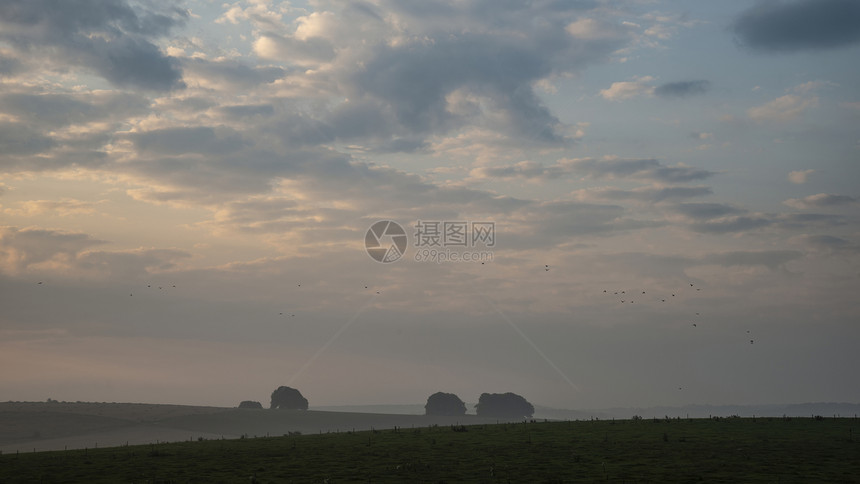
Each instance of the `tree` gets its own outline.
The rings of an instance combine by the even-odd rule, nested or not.
[[[308,410],[308,400],[296,389],[285,386],[281,386],[273,392],[271,396],[271,403],[270,408],[275,409],[287,409]]]
[[[492,394],[482,393],[476,406],[476,411],[479,416],[502,418],[530,418],[534,412],[534,408],[532,404],[525,400],[522,396],[510,392],[502,394]]]
[[[466,408],[465,404],[457,395],[450,393],[436,392],[429,397],[425,406],[425,415],[450,416],[457,416],[466,414]]]
[[[253,409],[262,409],[263,407],[261,403],[257,401],[243,401],[239,404],[238,408]]]

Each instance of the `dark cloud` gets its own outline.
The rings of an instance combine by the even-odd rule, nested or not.
[[[805,235],[798,238],[801,242],[815,250],[834,253],[860,253],[860,245],[853,243],[845,238],[829,235]]]
[[[711,188],[706,186],[685,187],[683,186],[670,186],[668,187],[642,187],[629,190],[614,188],[604,188],[588,190],[584,192],[588,197],[611,200],[629,200],[655,203],[670,200],[691,198],[711,195],[713,192]]]
[[[92,93],[80,94],[56,93],[12,93],[0,95],[0,111],[45,127],[53,128],[110,119],[123,119],[128,116],[145,112],[151,103],[143,97],[133,94],[118,92],[104,92],[97,95]]]
[[[762,265],[772,270],[776,269],[791,261],[802,258],[804,254],[802,252],[790,250],[768,250],[764,251],[736,251],[713,254],[709,254],[700,260],[705,263],[726,266],[749,266]]]
[[[278,67],[271,66],[267,67],[255,67],[233,60],[223,60],[215,61],[197,58],[189,58],[182,61],[183,68],[188,72],[204,79],[208,82],[215,82],[222,81],[234,87],[250,88],[260,84],[271,83],[287,74],[288,70]]]
[[[636,178],[645,179],[668,183],[688,182],[708,178],[716,173],[710,171],[681,166],[669,167],[654,159],[602,159],[586,158],[582,159],[563,159],[552,165],[546,165],[534,162],[522,162],[511,165],[484,167],[473,170],[472,175],[479,178],[524,179],[553,179],[565,176],[582,175],[597,178]],[[682,193],[676,190],[675,195]],[[673,192],[663,192],[668,195]]]
[[[783,202],[784,204],[798,209],[817,208],[835,207],[847,205],[857,202],[857,198],[845,195],[841,195],[820,193],[797,199],[789,199]]]
[[[12,265],[18,269],[25,269],[29,266],[54,259],[59,257],[63,260],[73,259],[83,250],[105,243],[86,234],[75,232],[63,232],[52,230],[30,228],[0,227],[0,254],[5,262]]]
[[[274,113],[274,107],[270,104],[247,104],[243,105],[238,105],[222,106],[217,109],[228,118],[241,119],[260,116],[265,117],[272,116]]]
[[[183,87],[182,76],[174,58],[164,55],[151,40],[167,34],[171,28],[184,22],[187,12],[177,9],[159,11],[132,6],[124,0],[79,0],[75,1],[53,0],[34,0],[28,1],[0,0],[0,39],[32,54],[48,55],[57,62],[92,70],[116,86],[127,86],[161,91]]]
[[[360,70],[346,76],[343,83],[351,100],[370,98],[378,102],[381,114],[393,117],[393,122],[419,135],[446,132],[479,119],[510,136],[539,143],[557,144],[566,141],[562,123],[541,101],[532,89],[533,83],[551,75],[573,72],[590,63],[600,61],[631,40],[624,32],[592,39],[574,38],[564,29],[581,9],[593,6],[589,1],[578,4],[495,2],[483,9],[477,7],[484,2],[395,2],[388,7],[399,17],[408,19],[409,25],[417,30],[414,38],[399,43],[380,43],[371,49]],[[468,114],[451,111],[448,96],[459,91],[480,100]],[[484,111],[493,111],[493,117],[480,117]],[[535,21],[522,23],[523,15]]]
[[[600,160],[588,158],[589,159],[567,160],[563,162],[576,172],[596,178],[640,178],[672,183],[693,181],[711,177],[716,173],[711,171],[681,166],[672,167],[664,165],[656,159],[608,159]]]
[[[177,155],[193,153],[206,154],[227,154],[236,152],[248,144],[239,133],[229,128],[195,127],[174,127],[154,130],[132,134],[130,137],[139,151],[147,153]]]
[[[23,123],[0,121],[0,167],[7,165],[10,156],[19,155],[31,155],[42,152],[51,148],[56,145],[55,141],[50,137],[45,135],[39,130],[33,127]]]
[[[745,214],[746,210],[720,203],[683,203],[675,206],[674,209],[678,212],[688,217],[695,219],[711,219],[730,215]]]
[[[710,88],[710,82],[706,80],[692,80],[690,81],[683,81],[667,83],[657,86],[654,91],[655,95],[666,98],[679,97],[684,97],[706,93]]]
[[[15,75],[23,71],[24,67],[22,63],[17,59],[13,57],[8,57],[0,54],[0,77],[10,77]]]
[[[155,272],[170,270],[175,268],[178,261],[190,258],[192,254],[176,249],[139,249],[126,251],[102,251],[94,250],[85,252],[78,255],[75,261],[75,265],[83,270],[94,271],[114,278],[127,280],[133,277]]]
[[[761,2],[740,14],[731,27],[741,43],[749,48],[765,52],[788,52],[804,50],[834,48],[850,45],[860,41],[860,3],[855,0],[797,0],[788,2],[780,0]]]
[[[790,213],[777,215],[776,220],[782,228],[797,229],[816,226],[819,227],[834,227],[844,225],[846,222],[845,217],[833,214],[809,213]]]
[[[734,216],[722,217],[701,222],[694,223],[690,225],[691,229],[697,232],[718,234],[743,232],[763,228],[774,224],[773,220],[764,216],[746,215],[742,216]]]

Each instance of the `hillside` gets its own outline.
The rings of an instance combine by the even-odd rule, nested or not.
[[[432,417],[418,415],[319,411],[250,410],[246,409],[194,406],[122,403],[0,402],[0,451],[7,453],[18,450],[35,451],[101,447],[205,439],[238,438],[242,436],[273,436],[299,432],[303,434],[402,427],[406,428],[433,425],[496,423],[497,419],[483,419],[474,415],[458,417]]]
[[[857,419],[730,418],[726,419],[659,419],[516,423],[466,426],[431,426],[391,430],[219,440],[206,440],[152,445],[0,455],[0,483],[47,482],[253,482],[264,483],[291,482],[489,482],[738,482],[753,483],[860,482],[860,444],[853,434]]]

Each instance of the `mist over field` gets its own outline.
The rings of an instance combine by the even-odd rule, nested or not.
[[[568,2],[251,0],[85,1],[0,1],[0,402],[129,402],[232,409],[247,400],[268,406],[272,391],[282,385],[300,389],[313,411],[369,409],[389,415],[414,413],[436,391],[456,394],[473,414],[481,394],[514,392],[549,418],[586,418],[638,409],[782,409],[815,402],[859,403],[860,191],[860,8],[854,0],[700,1],[585,0]],[[28,427],[15,439],[49,438]],[[166,423],[131,418],[134,426]],[[221,435],[203,425],[191,430]]]

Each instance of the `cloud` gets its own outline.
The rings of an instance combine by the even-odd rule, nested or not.
[[[251,66],[238,61],[229,59],[211,60],[200,58],[186,58],[181,60],[188,82],[195,82],[205,87],[216,87],[249,89],[260,84],[272,83],[287,74],[288,70],[274,66]]]
[[[793,208],[801,209],[835,207],[856,203],[858,199],[850,196],[820,193],[797,199],[788,199],[782,203]]]
[[[802,235],[794,239],[814,250],[829,253],[860,253],[860,244],[856,244],[844,238],[830,235]]]
[[[711,188],[706,186],[696,186],[692,187],[680,186],[670,186],[666,187],[641,187],[628,190],[608,187],[604,188],[597,188],[581,190],[574,192],[575,196],[580,199],[587,200],[593,199],[600,200],[615,200],[622,201],[627,200],[656,203],[668,200],[684,199],[711,195],[713,192]]]
[[[13,273],[41,264],[54,262],[63,266],[85,249],[106,243],[104,241],[95,239],[86,234],[77,232],[69,232],[32,228],[26,228],[8,227],[0,227],[0,266]]]
[[[704,94],[710,89],[710,81],[704,80],[692,80],[690,81],[683,81],[667,83],[662,84],[656,87],[653,92],[656,96],[666,98],[676,98]]]
[[[18,119],[40,126],[53,129],[73,125],[82,125],[93,122],[121,121],[130,116],[145,113],[150,106],[150,101],[137,94],[106,91],[91,91],[80,93],[13,92],[0,95],[0,110],[7,114],[13,115]]]
[[[651,76],[637,77],[632,81],[613,82],[609,88],[600,91],[600,95],[605,99],[611,101],[620,101],[642,96],[651,96],[654,92],[654,87],[647,84],[655,79]]]
[[[207,154],[228,154],[236,152],[248,144],[239,133],[230,128],[222,127],[217,128],[202,126],[200,127],[183,127],[165,128],[130,134],[129,137],[140,152],[171,155],[180,155],[192,153]]]
[[[592,158],[561,160],[559,164],[574,172],[595,178],[638,178],[670,183],[687,182],[708,178],[716,174],[715,172],[683,166],[667,166],[655,159],[630,159],[606,158],[599,160]]]
[[[815,173],[816,170],[809,169],[805,170],[792,171],[788,174],[788,178],[792,183],[797,184],[803,184],[807,182],[808,178],[811,174]]]
[[[183,24],[188,12],[174,8],[160,11],[132,6],[123,0],[63,2],[50,0],[35,0],[24,2],[5,0],[0,3],[0,39],[32,55],[45,55],[57,63],[91,70],[118,87],[131,87],[163,91],[183,87],[182,76],[174,58],[164,55],[152,40],[166,35],[172,27]]]
[[[736,18],[731,27],[740,43],[754,50],[765,52],[793,52],[805,50],[816,50],[842,47],[860,42],[860,4],[854,0],[800,0],[788,1],[774,1],[762,2],[744,11]]]
[[[819,98],[815,97],[808,98],[792,94],[786,94],[763,105],[751,108],[747,110],[747,115],[752,119],[756,121],[789,121],[798,118],[807,108],[817,106]]]
[[[737,251],[709,254],[701,259],[702,262],[726,266],[749,266],[762,265],[772,270],[779,268],[789,262],[802,258],[804,255],[801,251],[785,250],[766,250],[764,251]]]
[[[675,211],[692,219],[712,219],[720,217],[731,216],[746,213],[747,210],[729,205],[718,203],[682,203],[673,207]]]
[[[335,56],[335,49],[327,39],[319,38],[298,39],[292,36],[284,36],[268,32],[260,36],[255,42],[253,47],[256,54],[262,58],[266,59],[279,60],[302,66],[315,66],[321,63],[331,61]]]
[[[563,159],[551,165],[525,161],[510,165],[481,167],[475,169],[469,174],[476,179],[486,178],[548,180],[577,174],[594,178],[638,178],[670,183],[687,182],[707,178],[715,174],[714,172],[682,166],[669,167],[654,159],[622,159],[607,157],[601,160],[592,158],[570,159]]]
[[[63,217],[72,215],[91,214],[96,212],[95,207],[98,202],[90,202],[66,198],[59,200],[32,200],[19,203],[19,208],[13,209],[5,209],[4,212],[11,215],[24,217],[45,214],[57,215]]]
[[[12,164],[11,157],[14,155],[31,155],[45,151],[55,146],[56,142],[52,137],[44,135],[41,131],[27,124],[15,122],[9,122],[0,120],[0,170]]]
[[[717,234],[734,233],[746,232],[752,230],[762,228],[773,225],[774,221],[767,217],[756,215],[742,215],[740,216],[728,216],[711,219],[701,222],[697,222],[690,225],[691,229],[697,232]]]

